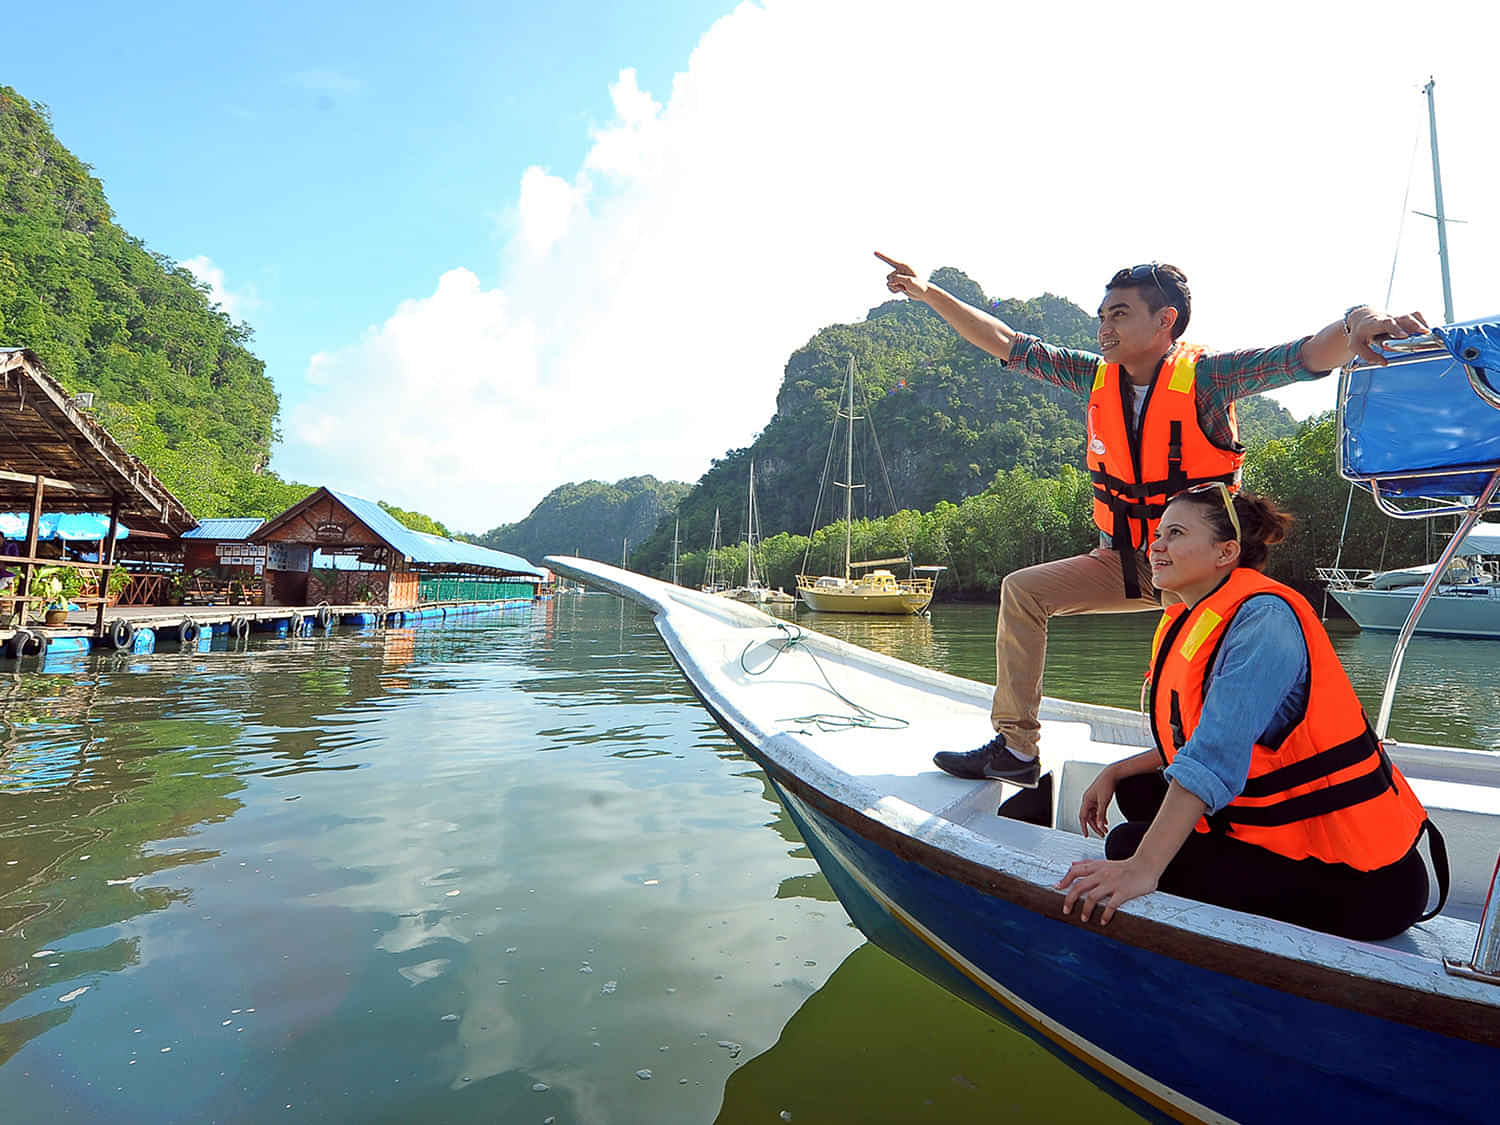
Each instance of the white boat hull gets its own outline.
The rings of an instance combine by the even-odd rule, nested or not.
[[[999,782],[970,783],[942,774],[929,761],[935,748],[964,746],[988,726],[988,687],[912,665],[768,617],[758,611],[585,560],[549,559],[548,564],[648,607],[671,654],[709,712],[765,771],[850,915],[870,939],[948,989],[1101,1075],[1123,1099],[1156,1120],[1280,1122],[1329,1103],[1362,1122],[1450,1122],[1492,1116],[1494,1074],[1500,1071],[1500,987],[1446,975],[1440,958],[1467,959],[1474,948],[1476,916],[1500,846],[1500,754],[1436,748],[1399,748],[1392,753],[1448,840],[1455,882],[1446,913],[1386,943],[1360,943],[1157,892],[1125,904],[1107,929],[1064,916],[1055,883],[1074,859],[1100,857],[1102,846],[1076,831],[1079,798],[1102,766],[1150,744],[1142,715],[1106,707],[1044,699],[1041,742],[1049,774],[1033,803],[1041,823],[1009,818],[1017,789]]]
[[[1441,589],[1430,598],[1417,625],[1417,633],[1496,639],[1500,636],[1500,590],[1491,586],[1477,586],[1468,591],[1462,587]],[[1411,586],[1388,590],[1330,588],[1329,593],[1362,630],[1396,633],[1400,631],[1416,600],[1420,587]]]

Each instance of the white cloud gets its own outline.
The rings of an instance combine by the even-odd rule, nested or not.
[[[571,178],[532,167],[521,179],[498,287],[486,290],[467,269],[447,273],[433,295],[406,303],[356,345],[328,349],[309,373],[329,389],[295,413],[278,463],[301,479],[335,481],[473,529],[521,517],[549,488],[568,480],[639,473],[693,480],[724,450],[745,444],[771,416],[786,357],[825,324],[857,319],[886,296],[871,249],[882,248],[924,269],[957,264],[996,296],[1058,292],[1090,308],[1118,266],[1156,258],[1184,266],[1195,290],[1194,339],[1212,347],[1273,343],[1315,330],[1358,300],[1383,301],[1413,138],[1425,120],[1418,83],[1437,74],[1448,212],[1472,222],[1451,232],[1458,316],[1500,310],[1500,283],[1487,263],[1500,253],[1489,123],[1494,91],[1484,67],[1451,63],[1451,42],[1437,36],[1390,37],[1410,10],[1384,2],[1353,9],[1266,5],[1230,26],[1216,5],[1161,4],[1150,13],[1104,5],[1016,6],[771,1],[743,5],[708,29],[669,91],[644,92],[628,68],[610,88],[616,119],[590,131],[591,148]],[[1393,305],[1441,313],[1430,221],[1408,220]],[[1478,42],[1500,31],[1492,6],[1437,6]],[[1332,403],[1331,380],[1286,393],[1303,412]],[[1423,135],[1410,206],[1432,209]]]
[[[585,202],[587,189],[550,174],[540,167],[532,166],[522,176],[517,212],[516,241],[527,256],[534,258],[545,254],[565,234]]]
[[[210,300],[216,304],[234,321],[242,321],[263,305],[253,285],[239,292],[230,291],[226,283],[224,270],[206,256],[200,255],[178,263],[209,288]]]
[[[350,346],[313,356],[306,376],[315,392],[289,412],[286,428],[286,451],[297,453],[282,467],[296,477],[414,506],[472,529],[484,521],[470,515],[516,469],[512,459],[555,425],[538,410],[536,341],[530,325],[514,317],[506,294],[484,289],[473,272],[457,268],[441,276],[432,295],[403,302],[391,317]]]

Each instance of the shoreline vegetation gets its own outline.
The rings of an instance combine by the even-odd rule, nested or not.
[[[867,489],[852,535],[858,559],[906,555],[949,567],[938,583],[939,599],[990,597],[1013,569],[1087,550],[1096,542],[1082,462],[1084,411],[1073,396],[1012,371],[959,339],[927,308],[901,300],[873,307],[862,322],[826,327],[788,359],[773,416],[748,447],[727,452],[693,485],[646,476],[566,484],[550,492],[525,519],[478,534],[455,532],[421,512],[380,504],[405,526],[537,558],[557,552],[617,561],[627,539],[631,568],[665,577],[670,569],[674,525],[680,522],[682,582],[700,583],[716,509],[735,544],[720,550],[720,572],[744,570],[742,481],[753,458],[761,523],[774,531],[758,548],[758,567],[771,585],[791,589],[809,546],[808,566],[827,566],[843,537],[842,523],[802,536],[849,357],[857,360],[860,410],[874,417],[883,448],[863,444],[855,453],[863,479],[890,487]],[[120,227],[91,168],[56,140],[46,107],[0,85],[0,344],[30,348],[70,394],[93,392],[95,416],[199,517],[275,516],[313,491],[313,486],[283,479],[268,468],[278,432],[279,398],[252,346],[253,331],[211,301],[209,287]],[[1256,396],[1239,404],[1247,486],[1273,496],[1298,517],[1290,540],[1278,553],[1273,577],[1305,586],[1335,557],[1348,491],[1335,472],[1332,416],[1299,425],[1276,403]],[[1064,298],[992,299],[959,270],[943,268],[932,278],[961,299],[996,312],[1019,329],[1067,346],[1093,347],[1093,317]],[[1386,520],[1364,496],[1354,499],[1343,564],[1374,569],[1423,561],[1429,550],[1425,525]],[[897,501],[877,510],[874,497],[888,493]]]

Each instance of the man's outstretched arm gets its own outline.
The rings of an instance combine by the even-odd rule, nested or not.
[[[1312,372],[1324,372],[1347,365],[1356,355],[1370,363],[1384,366],[1387,361],[1376,349],[1377,341],[1384,338],[1403,338],[1431,331],[1420,312],[1397,316],[1377,314],[1367,306],[1359,306],[1350,310],[1344,318],[1328,325],[1302,345],[1301,358],[1306,367]]]
[[[958,332],[961,337],[982,350],[1003,360],[1009,360],[1017,332],[1002,321],[959,300],[936,285],[918,280],[914,269],[877,251],[874,255],[892,268],[885,281],[890,291],[927,304]]]

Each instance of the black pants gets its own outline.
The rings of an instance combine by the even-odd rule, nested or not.
[[[1261,915],[1357,940],[1382,940],[1403,932],[1424,914],[1428,896],[1428,873],[1416,846],[1396,863],[1366,873],[1344,864],[1331,864],[1312,858],[1293,860],[1218,832],[1200,833],[1191,833],[1158,881],[1161,890],[1192,899]],[[1111,859],[1125,859],[1134,854],[1167,793],[1167,781],[1160,772],[1123,778],[1116,791],[1116,801],[1128,821],[1110,832],[1106,841],[1106,856]]]

